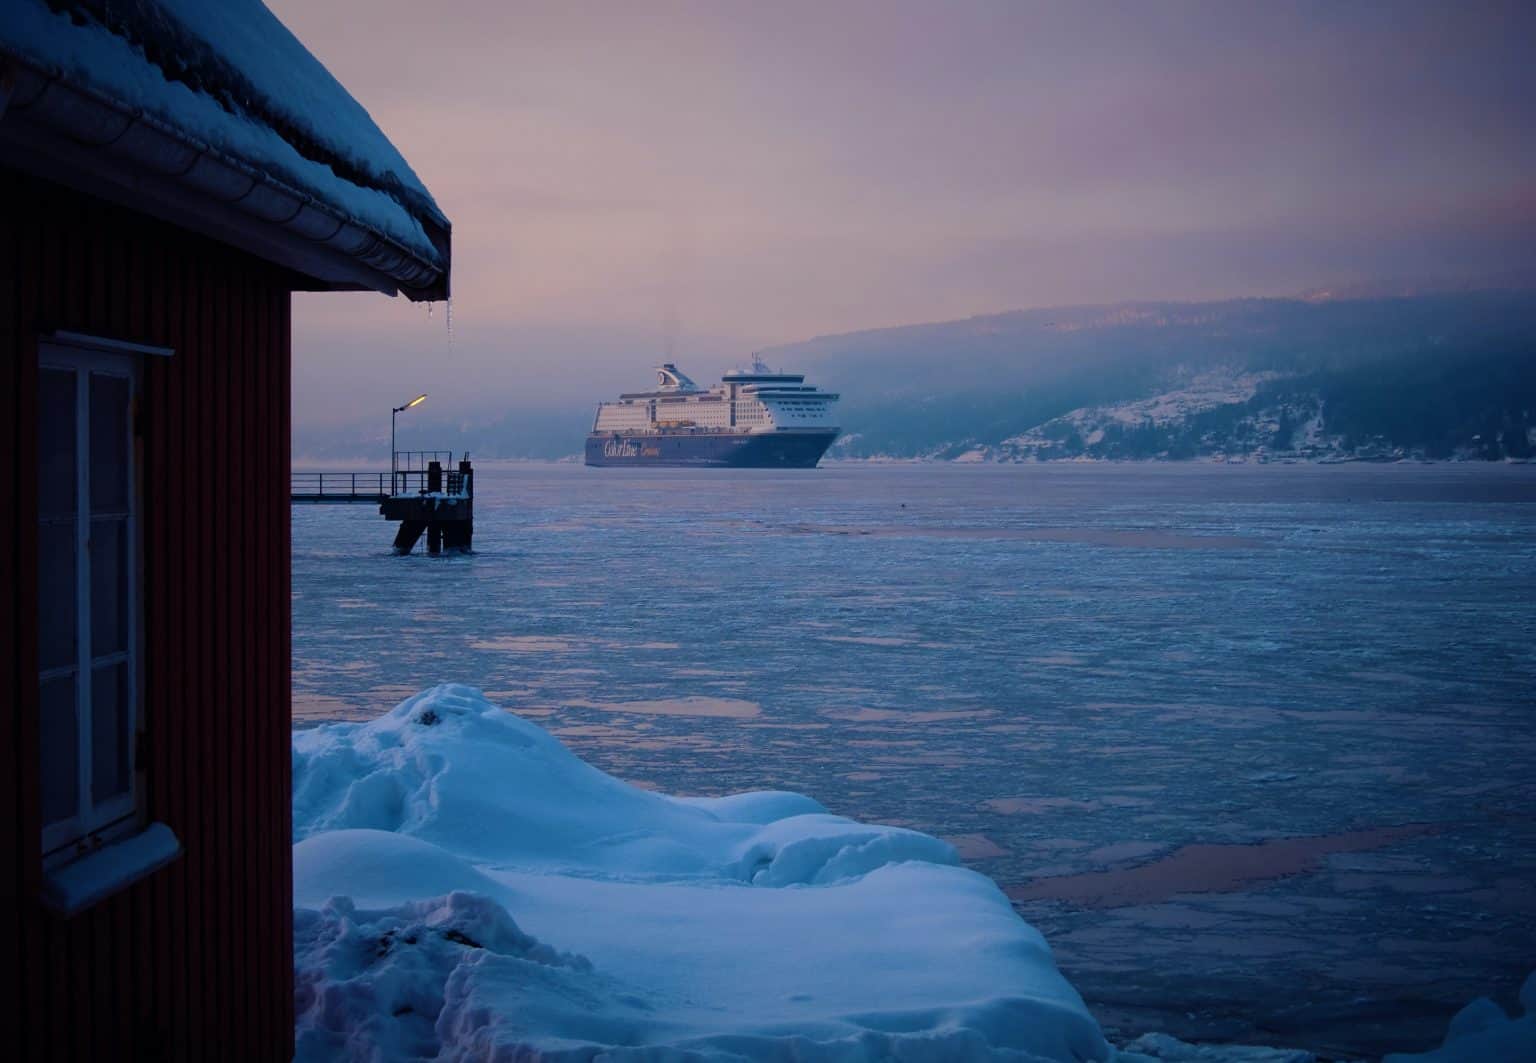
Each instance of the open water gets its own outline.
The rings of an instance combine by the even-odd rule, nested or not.
[[[1160,1028],[1190,1038],[1255,1040],[1359,1057],[1435,1043],[1450,1012],[1480,993],[1509,1004],[1536,954],[1536,466],[829,465],[813,471],[597,470],[575,465],[479,464],[474,555],[391,557],[392,529],[368,506],[294,507],[294,711],[299,723],[369,718],[436,681],[466,681],[553,731],[584,758],[630,781],[680,794],[781,787],[812,794],[834,811],[941,834],[1010,893],[1113,1036]]]

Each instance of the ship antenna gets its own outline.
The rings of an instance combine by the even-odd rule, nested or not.
[[[752,357],[752,369],[754,373],[767,373],[771,371],[763,361],[759,352],[753,352]]]

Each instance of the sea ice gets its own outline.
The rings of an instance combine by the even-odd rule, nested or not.
[[[1315,1063],[1316,1058],[1313,1053],[1303,1050],[1256,1046],[1219,1044],[1213,1045],[1190,1044],[1164,1033],[1146,1033],[1124,1046],[1115,1057],[1117,1063],[1236,1063]]]
[[[640,790],[592,768],[539,728],[492,705],[474,688],[448,684],[421,693],[369,724],[329,724],[293,736],[298,1059],[434,1057],[439,1058],[667,1058],[1108,1060],[1113,1054],[1075,990],[1059,975],[1043,938],[1020,919],[991,880],[959,866],[952,846],[914,831],[855,823],[793,793],[678,799]]]

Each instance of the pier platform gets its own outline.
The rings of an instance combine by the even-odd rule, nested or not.
[[[425,534],[428,554],[436,555],[444,551],[469,552],[473,545],[473,469],[467,453],[455,465],[452,451],[395,452],[391,471],[353,472],[309,471],[290,473],[290,501],[295,504],[373,504],[385,519],[399,523],[393,544],[396,554],[409,554]]]

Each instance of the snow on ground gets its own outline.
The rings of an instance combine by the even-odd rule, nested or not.
[[[1055,437],[1054,428],[1065,425],[1076,431],[1087,445],[1095,445],[1103,440],[1106,426],[1133,428],[1149,423],[1164,426],[1219,407],[1246,402],[1254,396],[1261,385],[1280,376],[1274,372],[1247,372],[1234,367],[1223,366],[1194,375],[1177,386],[1143,399],[1104,405],[1078,408],[1018,435],[1002,440],[998,448],[1017,457],[1052,447]]]
[[[1536,1060],[1536,971],[1523,984],[1519,994],[1519,1003],[1524,1015],[1513,1019],[1496,1003],[1484,996],[1474,1000],[1452,1018],[1441,1048],[1420,1054],[1396,1054],[1387,1056],[1383,1063],[1498,1063]]]
[[[1185,419],[1194,414],[1219,407],[1248,401],[1262,384],[1281,375],[1275,372],[1246,372],[1230,367],[1224,366],[1197,374],[1177,387],[1143,399],[1102,406],[1075,409],[1059,418],[1080,427],[1090,427],[1112,422],[1131,428],[1149,421],[1155,425],[1162,425]],[[1023,441],[1029,437],[1028,433],[1005,442]]]
[[[293,735],[298,1059],[419,1057],[509,1059],[534,1052],[554,1058],[680,1058],[1108,1060],[1112,1053],[1074,989],[1058,973],[1042,936],[1018,918],[991,880],[961,867],[950,845],[914,831],[850,822],[801,795],[768,791],[715,799],[673,798],[634,788],[583,763],[543,730],[494,706],[472,687],[445,685],[423,692],[372,723],[328,725]]]

